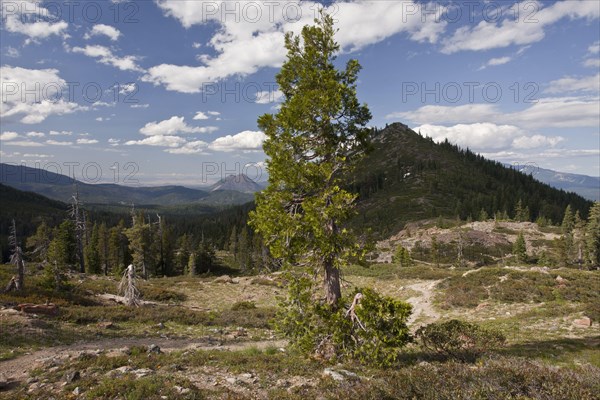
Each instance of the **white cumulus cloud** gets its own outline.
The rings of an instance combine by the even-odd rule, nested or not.
[[[200,54],[201,65],[184,65],[162,64],[150,68],[142,80],[165,86],[168,90],[190,93],[200,92],[206,82],[216,82],[231,76],[252,74],[265,67],[280,67],[285,58],[284,33],[290,31],[299,33],[303,26],[312,23],[321,4],[310,1],[297,2],[291,6],[286,2],[222,2],[158,0],[157,4],[167,16],[175,18],[187,29],[195,25],[219,24],[220,28],[207,44],[215,50],[216,56]],[[344,51],[354,51],[402,32],[407,33],[412,41],[436,43],[448,23],[436,20],[434,15],[422,20],[421,13],[415,12],[421,5],[412,1],[357,1],[340,1],[329,6],[328,10],[338,22],[336,26],[339,30],[336,37]],[[234,18],[226,14],[234,9],[244,18]]]
[[[178,147],[186,142],[184,138],[177,136],[170,136],[157,135],[153,136],[150,136],[144,139],[137,141],[133,140],[125,142],[125,145],[142,145],[164,147]]]
[[[132,71],[143,72],[142,68],[138,66],[137,62],[140,58],[131,55],[120,57],[113,54],[113,52],[110,48],[100,45],[87,45],[84,47],[74,47],[70,50],[75,53],[80,53],[92,58],[98,59],[98,62],[115,67],[123,71]]]
[[[235,151],[258,151],[262,149],[262,145],[266,137],[264,133],[260,131],[243,131],[234,135],[229,135],[215,139],[209,146],[209,149],[216,151],[228,152]]]
[[[215,127],[193,127],[189,125],[184,121],[184,117],[173,116],[169,119],[158,122],[155,121],[147,123],[144,127],[140,129],[140,133],[147,136],[163,135],[168,136],[184,133],[211,133],[218,129]]]
[[[85,39],[89,39],[94,36],[104,36],[108,37],[112,41],[117,41],[121,35],[121,32],[116,28],[112,26],[103,24],[95,24],[91,31],[84,36]]]
[[[5,65],[0,68],[0,96],[2,103],[0,109],[0,117],[9,120],[14,118],[25,124],[34,124],[42,122],[51,115],[62,115],[72,113],[79,110],[87,110],[87,107],[80,106],[76,103],[65,101],[61,96],[67,82],[60,77],[58,69],[30,69]]]
[[[442,41],[442,52],[448,54],[464,51],[482,51],[497,48],[502,48],[514,45],[525,45],[538,42],[545,37],[545,29],[549,26],[564,18],[577,19],[596,19],[600,17],[600,9],[596,1],[580,0],[572,0],[553,3],[546,7],[544,2],[525,1],[518,3],[514,6],[519,8],[513,12],[505,11],[506,17],[500,21],[484,20],[474,26],[464,26],[457,29],[453,34]],[[518,12],[519,18],[512,17]]]

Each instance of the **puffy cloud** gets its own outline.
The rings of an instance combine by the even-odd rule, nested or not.
[[[90,139],[80,138],[76,140],[77,144],[81,144],[85,145],[90,144],[94,144],[98,143],[98,140],[94,139]]]
[[[398,118],[407,119],[415,123],[426,124],[468,123],[472,123],[490,120],[490,122],[497,121],[501,117],[501,113],[495,105],[491,104],[467,104],[458,106],[445,106],[429,105],[421,107],[414,111],[392,113],[386,116],[387,119]]]
[[[201,141],[191,141],[193,142],[188,142],[181,147],[177,148],[173,148],[167,149],[165,151],[172,154],[198,154],[203,152],[208,147],[208,143]]]
[[[3,141],[8,141],[13,140],[20,137],[20,136],[18,133],[10,131],[5,131],[0,134],[0,140]]]
[[[72,113],[79,110],[85,110],[89,108],[80,106],[75,103],[66,101],[60,97],[67,83],[60,76],[57,69],[28,69],[20,67],[2,66],[0,70],[0,97],[2,101],[0,116],[7,119],[14,117],[21,118],[20,122],[27,124],[33,124],[42,122],[51,115],[60,115]]]
[[[192,118],[195,120],[205,120],[209,119],[209,116],[205,113],[200,111],[196,113],[196,115]]]
[[[481,122],[488,122],[501,125],[506,124],[516,125],[525,129],[578,127],[596,127],[600,125],[600,116],[598,112],[598,97],[579,96],[575,97],[541,98],[535,103],[523,110],[510,113],[503,112],[494,104],[471,104],[456,106],[425,106],[413,111],[388,114],[387,118],[403,118],[417,124],[465,124]]]
[[[143,145],[163,147],[178,147],[185,143],[185,139],[181,137],[177,136],[170,136],[156,135],[154,136],[150,136],[142,140],[134,141],[136,140],[127,141],[124,145]]]
[[[485,151],[509,149],[529,149],[545,147],[554,147],[565,139],[559,136],[555,137],[550,137],[538,134],[528,136],[526,132],[518,127],[511,125],[498,125],[490,123],[477,123],[475,124],[460,124],[448,127],[444,126],[429,125],[427,124],[414,128],[414,130],[431,137],[438,142],[446,140],[464,147],[468,147],[477,151]]]
[[[44,7],[41,1],[33,0],[3,0],[0,5],[2,8],[2,18],[4,27],[8,32],[22,34],[29,38],[27,42],[32,41],[36,41],[42,39],[46,39],[52,36],[65,36],[69,25],[64,21],[57,21],[57,16],[52,15],[48,9]]]
[[[89,33],[84,36],[85,39],[88,39],[94,36],[104,36],[108,37],[112,41],[117,41],[121,35],[120,31],[112,26],[107,25],[103,24],[96,24]]]
[[[512,61],[514,59],[513,58],[509,56],[504,56],[506,57],[494,58],[490,59],[490,60],[480,67],[479,70],[482,70],[488,67],[495,66],[503,65],[508,63]]]
[[[215,139],[209,146],[210,150],[228,152],[239,150],[242,151],[258,151],[262,149],[262,145],[266,137],[264,133],[260,131],[244,131],[234,135],[229,135]]]
[[[158,122],[150,122],[140,129],[140,133],[147,136],[163,135],[170,136],[182,133],[211,133],[218,129],[215,127],[194,127],[190,126],[184,121],[184,117],[173,116],[169,119]]]
[[[498,125],[490,123],[477,123],[473,124],[460,124],[448,127],[444,126],[424,124],[413,129],[432,138],[439,143],[447,138],[450,142],[474,149],[501,149],[509,147],[512,143],[515,137],[519,137],[524,135],[524,131],[515,126],[509,125]]]
[[[551,146],[549,147],[553,147],[565,140],[562,136],[551,137],[537,134],[532,136],[522,136],[514,139],[512,144],[515,149],[530,149]]]
[[[27,133],[26,136],[31,137],[45,137],[45,133],[41,132],[37,132],[33,131]]]
[[[564,2],[557,2],[545,8],[543,2],[534,2],[530,1],[517,3],[518,11],[506,12],[507,16],[499,22],[484,20],[474,26],[464,26],[458,29],[449,37],[442,41],[442,52],[448,54],[464,51],[482,51],[497,48],[502,48],[513,45],[524,45],[538,42],[544,38],[546,27],[564,18],[577,19],[596,19],[600,17],[600,9],[596,2],[584,0],[572,0]],[[518,12],[518,19],[512,16]]]
[[[103,64],[112,66],[124,71],[137,71],[142,73],[143,69],[137,65],[138,57],[136,56],[129,56],[119,57],[114,55],[111,49],[107,47],[99,45],[87,45],[84,47],[75,47],[70,50],[75,53],[80,53],[90,57],[98,59],[99,62]]]
[[[165,86],[168,90],[190,93],[200,92],[206,83],[216,82],[231,76],[252,74],[264,67],[280,67],[285,58],[284,32],[292,31],[298,33],[304,25],[312,23],[318,9],[322,7],[319,3],[308,1],[291,4],[283,2],[260,3],[163,0],[158,0],[157,4],[167,16],[175,18],[186,28],[196,25],[218,23],[221,27],[208,43],[217,52],[216,56],[201,55],[199,59],[203,64],[194,66],[163,64],[150,68],[142,80]],[[345,51],[355,51],[401,32],[407,32],[413,41],[435,43],[448,23],[435,21],[435,15],[423,21],[419,12],[410,12],[411,8],[418,9],[421,5],[408,1],[370,1],[359,0],[334,2],[328,9],[337,21],[338,34],[336,38]],[[227,13],[234,9],[241,18],[236,18]]]
[[[73,132],[71,131],[57,131],[51,130],[49,133],[50,136],[71,136]]]

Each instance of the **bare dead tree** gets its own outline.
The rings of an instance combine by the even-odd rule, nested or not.
[[[72,219],[75,227],[75,233],[77,248],[77,256],[80,267],[80,272],[85,274],[85,264],[83,252],[84,244],[84,237],[86,229],[85,222],[85,217],[82,218],[82,203],[79,198],[77,183],[75,181],[75,192],[71,198],[70,213]]]
[[[131,263],[126,269],[120,282],[118,288],[118,293],[124,297],[128,306],[134,306],[138,307],[140,304],[140,293],[136,286],[135,267]]]
[[[17,239],[16,226],[15,220],[13,218],[10,230],[9,240],[9,244],[12,248],[11,250],[10,263],[16,266],[17,270],[17,279],[15,283],[15,289],[21,291],[24,289],[24,270],[25,268],[23,252],[21,247],[20,247]]]

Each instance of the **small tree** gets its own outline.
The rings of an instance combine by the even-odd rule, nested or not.
[[[393,256],[393,261],[397,263],[402,267],[408,267],[412,266],[412,258],[409,251],[404,247],[401,245],[399,245],[396,250],[396,251]]]
[[[47,260],[49,246],[52,239],[52,232],[51,228],[47,225],[45,221],[41,221],[43,222],[37,227],[35,234],[27,238],[26,245],[28,252],[29,256],[35,260],[43,262]]]
[[[596,268],[600,267],[600,202],[595,202],[590,211],[586,228],[585,243],[585,254],[586,264],[591,268],[596,267]]]
[[[521,231],[518,236],[514,244],[513,245],[513,252],[516,257],[518,262],[523,263],[527,261],[527,251],[526,242],[522,231]]]

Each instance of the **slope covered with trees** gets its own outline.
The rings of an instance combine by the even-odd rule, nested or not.
[[[531,175],[527,175],[447,142],[437,144],[430,138],[424,137],[400,123],[394,123],[383,129],[373,131],[373,150],[353,177],[352,189],[359,194],[360,215],[353,220],[353,225],[371,229],[377,237],[384,238],[396,233],[408,222],[441,216],[451,218],[478,219],[480,215],[506,217],[534,221],[541,218],[557,223],[562,220],[566,206],[571,205],[573,211],[579,211],[582,218],[586,218],[592,203],[578,195],[553,188],[534,179]]]

